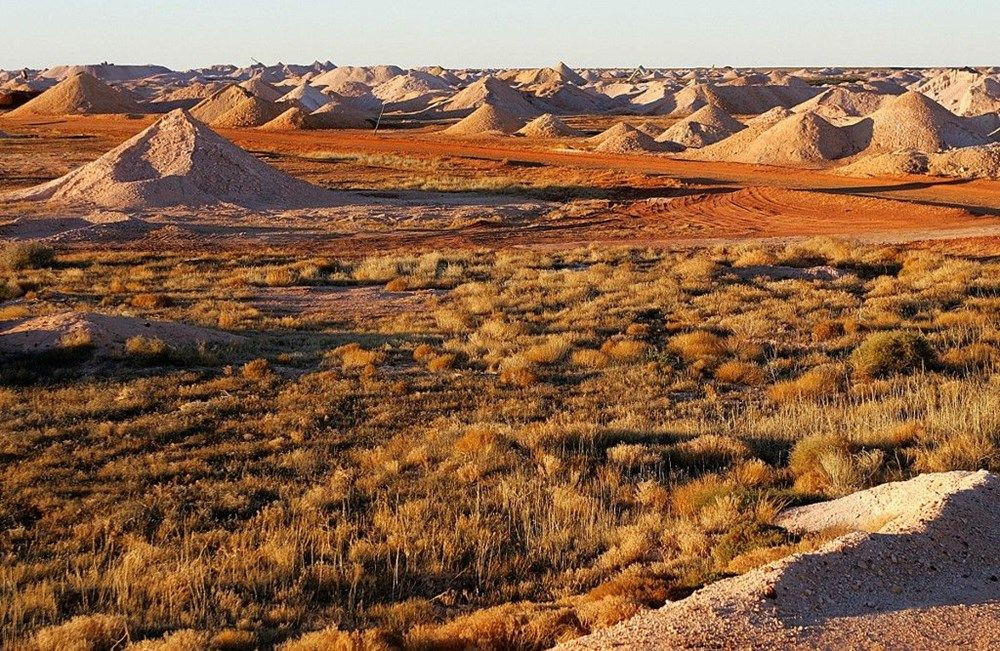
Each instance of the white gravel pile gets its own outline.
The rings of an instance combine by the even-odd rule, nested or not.
[[[576,649],[749,648],[761,649],[796,648],[998,648],[1000,638],[1000,478],[985,471],[927,474],[908,481],[883,485],[829,502],[791,509],[781,516],[778,523],[794,531],[815,531],[837,526],[856,530],[835,539],[814,552],[793,555],[739,576],[709,585],[687,598],[563,646]]]
[[[8,196],[13,200],[45,201],[101,207],[142,209],[154,207],[199,206],[224,203],[251,209],[276,208],[332,203],[335,195],[278,171],[220,136],[181,110],[175,110],[135,136],[96,160],[50,182]]]

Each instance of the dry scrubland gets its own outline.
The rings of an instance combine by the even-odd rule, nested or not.
[[[32,245],[9,245],[0,256],[2,321],[74,308],[188,322],[241,334],[241,344],[177,349],[154,338],[133,338],[115,357],[97,356],[85,336],[42,356],[5,360],[2,366],[0,453],[7,471],[0,481],[0,642],[12,648],[134,649],[428,647],[541,648],[609,625],[723,576],[736,574],[839,535],[839,530],[798,537],[772,524],[781,507],[846,493],[921,472],[1000,467],[997,360],[1000,355],[1000,263],[888,248],[873,249],[820,239],[773,250],[753,245],[691,251],[581,249],[557,253],[448,251],[357,260],[300,258],[278,253],[196,257],[55,251]],[[430,288],[428,308],[284,317],[253,306],[261,288],[308,286],[335,293],[357,285],[377,286],[388,304]],[[774,281],[745,269],[832,265],[841,272]]]

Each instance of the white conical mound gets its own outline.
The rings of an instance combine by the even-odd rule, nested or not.
[[[581,137],[583,133],[567,125],[561,120],[551,114],[546,113],[530,122],[520,129],[517,133],[531,137],[549,138],[566,137]]]
[[[442,132],[449,135],[463,135],[467,136],[493,134],[511,134],[524,126],[524,120],[490,104],[484,104],[471,114]]]
[[[36,115],[108,114],[119,113],[135,113],[142,112],[141,107],[129,96],[109,86],[86,72],[81,72],[65,79],[35,98],[9,113],[10,117]]]
[[[251,209],[280,208],[333,202],[333,194],[280,172],[218,135],[182,110],[175,110],[129,140],[94,161],[50,182],[12,195],[15,200],[48,201],[113,208],[141,208],[230,204]]]

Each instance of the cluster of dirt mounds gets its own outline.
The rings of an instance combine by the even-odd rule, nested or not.
[[[375,120],[375,116],[343,98],[332,98],[329,102],[310,114],[309,123],[314,128],[345,129],[362,129],[371,127]]]
[[[779,122],[756,138],[736,159],[740,162],[790,166],[804,166],[823,163],[851,156],[864,149],[866,142],[866,131],[863,125],[837,127],[815,113],[806,112],[792,115]]]
[[[485,105],[490,105],[507,114],[527,120],[535,118],[544,112],[533,105],[525,95],[505,82],[494,77],[487,76],[473,83],[441,102],[430,107],[428,111],[441,117],[458,116],[465,116]]]
[[[223,138],[181,110],[175,110],[135,136],[98,159],[48,183],[9,195],[9,200],[46,201],[121,209],[145,209],[154,207],[199,206],[224,203],[249,209],[285,208],[333,203],[335,195],[278,171]]]
[[[930,155],[913,149],[904,149],[896,151],[862,157],[857,160],[834,170],[838,174],[848,176],[865,177],[891,175],[926,174],[929,169]]]
[[[254,78],[250,81],[225,87],[191,108],[191,116],[213,127],[220,128],[246,128],[262,126],[273,120],[289,109],[299,104],[276,101],[282,98],[282,93],[258,78]]]
[[[822,531],[834,527],[852,530],[812,552],[795,554],[736,577],[715,582],[685,599],[560,647],[566,649],[659,648],[996,648],[1000,641],[1000,573],[1000,478],[987,472],[960,471],[919,476],[909,481],[886,484],[829,502],[791,509],[780,516],[778,524],[795,532]]]
[[[905,149],[882,154],[863,157],[848,165],[833,170],[838,174],[847,176],[864,177],[916,174],[972,179],[979,178],[1000,179],[1000,142],[980,146],[968,147],[927,154],[913,149]]]
[[[249,92],[254,96],[269,102],[278,102],[284,93],[265,81],[258,75],[238,85]]]
[[[26,103],[8,113],[9,118],[34,115],[112,114],[119,113],[141,113],[142,109],[132,98],[101,81],[87,72],[79,72],[70,76]]]
[[[259,127],[270,130],[369,128],[375,117],[359,106],[358,102],[332,93],[323,93],[315,85],[301,84],[283,95],[268,84],[258,80],[252,80],[241,85],[230,85],[218,91],[195,106],[190,111],[192,116],[215,128],[248,128]],[[268,99],[276,94],[278,98],[274,100]]]
[[[957,149],[938,153],[930,155],[929,172],[936,175],[963,178],[1000,178],[1000,144],[992,143],[987,145]]]
[[[722,140],[745,128],[744,124],[740,122],[721,109],[713,105],[706,105],[688,117],[679,121],[655,137],[658,142],[673,142],[688,148],[700,148]]]
[[[647,152],[651,153],[662,152],[674,152],[682,150],[682,146],[669,142],[659,142],[644,132],[626,123],[618,123],[603,132],[589,139],[589,143],[596,144],[595,151],[606,153],[626,154]]]
[[[361,83],[371,87],[385,82],[397,76],[406,73],[403,69],[394,65],[377,65],[375,66],[340,66],[314,77],[311,81],[314,85],[335,88],[346,83]]]
[[[12,356],[20,356],[49,353],[57,350],[86,345],[97,356],[119,356],[124,354],[126,341],[134,337],[156,338],[173,348],[193,347],[200,343],[236,344],[243,340],[237,335],[181,323],[108,315],[92,312],[63,312],[55,314],[0,322],[0,353]]]
[[[833,87],[793,108],[795,112],[813,111],[829,120],[868,116],[879,108],[893,96],[859,88]]]
[[[511,70],[500,75],[504,79],[523,86],[527,86],[554,82],[569,83],[582,86],[588,82],[581,75],[570,68],[564,62],[559,62],[556,66],[552,67]]]
[[[779,106],[747,122],[747,127],[684,155],[699,159],[799,167],[828,167],[837,162],[853,162],[854,157],[867,157],[908,150],[929,154],[985,145],[991,140],[987,134],[997,122],[989,116],[965,118],[953,114],[926,96],[911,90],[896,96],[832,89],[817,98],[796,107],[794,112]],[[673,126],[672,138],[665,133],[662,138],[698,147],[698,138],[686,121]],[[880,165],[890,160],[882,159]]]
[[[549,110],[565,115],[594,114],[606,112],[615,108],[620,102],[565,81],[550,81],[548,82],[524,87],[532,96],[532,103],[544,110]]]
[[[250,91],[236,84],[231,84],[217,91],[190,109],[191,116],[206,124],[210,124],[242,103],[253,96]]]
[[[655,139],[661,136],[666,130],[666,128],[654,122],[647,120],[635,126],[635,128]]]
[[[1000,108],[1000,78],[973,70],[947,69],[932,74],[927,78],[912,85],[910,89],[923,93],[954,113],[965,116],[974,116],[997,112]]]
[[[304,111],[309,112],[315,111],[330,101],[331,97],[325,94],[316,87],[306,83],[302,83],[297,86],[287,93],[279,98],[278,102],[288,105],[293,105],[301,107]]]
[[[423,71],[414,70],[395,77],[372,88],[371,93],[387,111],[411,112],[426,109],[428,105],[452,94],[453,90],[450,84],[440,77]]]
[[[697,158],[707,160],[733,160],[742,155],[749,146],[762,134],[783,120],[793,115],[789,109],[781,107],[776,107],[746,122],[745,129],[739,130],[729,137],[695,151],[684,154]]]
[[[298,106],[293,106],[282,113],[273,119],[258,128],[265,130],[297,130],[313,128],[315,123],[312,119],[310,114]]]
[[[779,106],[788,108],[805,101],[822,91],[793,78],[771,79],[766,78],[750,79],[737,77],[721,84],[691,79],[682,89],[665,82],[649,83],[641,93],[631,98],[640,113],[685,117],[707,105],[715,106],[731,114],[742,115],[758,114]]]
[[[870,139],[871,131],[870,122],[841,126],[834,125],[814,111],[795,113],[783,108],[776,108],[748,122],[746,128],[699,151],[694,155],[702,159],[785,166],[822,166],[827,163],[854,155],[865,149]]]

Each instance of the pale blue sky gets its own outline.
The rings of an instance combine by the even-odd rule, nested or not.
[[[0,50],[0,68],[43,67],[66,63],[157,63],[180,69],[220,63],[249,64],[252,56],[266,63],[331,60],[338,64],[394,63],[402,66],[491,67],[544,66],[564,59],[570,66],[657,66],[976,65],[1000,64],[996,33],[1000,20],[1000,3],[995,0],[826,0],[693,0],[683,3],[660,0],[607,0],[590,4],[568,0],[529,1],[423,0],[419,2],[243,0],[0,0],[0,22],[4,43]]]

